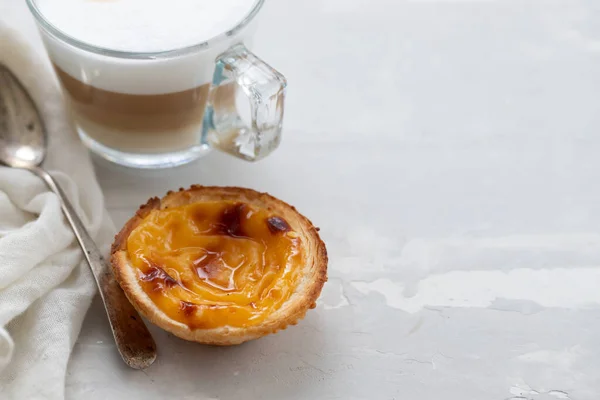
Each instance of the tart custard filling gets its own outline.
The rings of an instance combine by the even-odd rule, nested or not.
[[[284,304],[295,290],[298,278],[298,265],[303,262],[301,240],[285,219],[249,204],[230,201],[205,201],[177,207],[151,211],[130,234],[127,240],[127,251],[142,289],[157,306],[172,319],[187,325],[192,329],[205,329],[223,327],[247,327],[260,323]]]

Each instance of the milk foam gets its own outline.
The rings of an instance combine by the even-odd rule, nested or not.
[[[253,8],[258,0],[37,0],[36,4],[45,18],[60,31],[85,43],[100,47],[133,52],[149,52],[173,50],[204,42],[238,25]],[[207,47],[172,57],[137,59],[108,56],[69,45],[42,29],[42,37],[52,62],[63,71],[79,81],[101,89],[120,93],[146,95],[170,93],[191,89],[211,82],[217,57],[235,44],[242,43],[250,48],[252,37],[256,27],[256,17],[236,34],[213,43]]]
[[[91,45],[116,50],[138,52],[152,52],[172,50],[204,42],[233,28],[243,20],[256,4],[256,0],[36,0],[38,8],[47,20],[65,34]]]

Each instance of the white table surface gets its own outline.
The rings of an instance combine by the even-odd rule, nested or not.
[[[317,307],[295,328],[233,348],[213,348],[182,341],[152,326],[160,354],[154,366],[142,372],[127,369],[118,357],[99,301],[94,301],[70,361],[67,391],[69,399],[294,399],[597,400],[600,396],[600,63],[600,4],[595,1],[530,1],[270,0],[265,7],[255,50],[290,79],[284,140],[280,149],[268,159],[254,165],[215,153],[190,166],[167,171],[138,173],[97,162],[97,173],[115,224],[119,227],[148,197],[191,184],[239,185],[267,191],[291,203],[320,227],[330,255],[329,278]]]

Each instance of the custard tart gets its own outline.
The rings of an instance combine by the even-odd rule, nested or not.
[[[162,199],[152,198],[129,220],[115,238],[111,252],[111,262],[114,274],[129,300],[140,313],[157,326],[183,339],[214,345],[234,345],[266,335],[296,324],[315,303],[327,278],[327,257],[326,248],[313,224],[293,207],[267,194],[244,188],[192,186],[188,189],[169,193]]]

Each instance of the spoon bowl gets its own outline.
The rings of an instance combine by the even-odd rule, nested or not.
[[[40,115],[33,101],[24,87],[5,66],[0,65],[0,162],[11,167],[24,168],[37,166],[41,165],[46,155],[47,141],[46,130]]]

